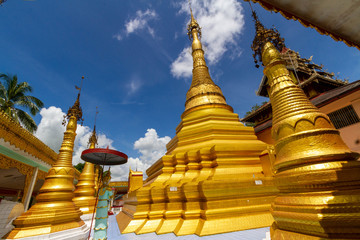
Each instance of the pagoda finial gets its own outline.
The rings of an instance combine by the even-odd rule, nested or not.
[[[254,52],[253,57],[257,68],[259,67],[258,62],[262,62],[262,55],[261,50],[265,43],[270,42],[280,51],[282,51],[283,47],[285,47],[284,38],[281,38],[280,34],[276,28],[270,29],[266,29],[262,23],[260,21],[256,13],[252,8],[250,3],[250,5],[252,12],[252,16],[254,19],[256,31],[256,34],[251,47]]]
[[[98,108],[99,107],[96,107],[96,111],[95,116],[94,126],[92,134],[89,139],[88,145],[94,145],[94,147],[95,149],[95,145],[99,144],[98,143],[97,141],[96,128],[96,122],[97,114],[99,113]]]
[[[208,105],[217,105],[226,106],[227,109],[232,107],[228,106],[220,88],[213,82],[210,76],[208,68],[205,61],[204,52],[200,41],[201,35],[201,28],[200,26],[194,17],[191,6],[189,0],[189,5],[190,9],[191,19],[187,29],[189,38],[192,42],[193,71],[192,83],[186,97],[185,109],[184,116],[188,113],[190,109],[201,106]]]
[[[193,15],[192,8],[191,9],[191,4],[190,0],[189,1],[189,5],[191,16],[191,20],[189,24],[187,29],[188,31],[188,35],[190,40],[197,38],[201,38],[201,28],[195,19]],[[194,35],[192,34],[193,30],[197,33]]]
[[[82,77],[81,83],[80,87],[79,87],[75,85],[75,87],[78,91],[79,90],[76,101],[75,102],[73,106],[69,108],[68,113],[67,111],[67,115],[64,116],[63,126],[64,125],[66,124],[65,119],[66,118],[68,119],[73,116],[76,117],[77,120],[83,122],[84,119],[82,117],[82,109],[80,105],[80,96],[81,92],[82,84],[84,77],[83,75]]]

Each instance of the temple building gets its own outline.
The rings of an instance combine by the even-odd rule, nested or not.
[[[0,111],[0,177],[0,196],[6,196],[9,200],[10,196],[15,201],[21,200],[25,207],[25,211],[29,207],[31,198],[38,192],[44,181],[47,172],[55,162],[58,154],[56,153],[32,134],[23,128],[4,113]]]
[[[280,53],[281,58],[285,61],[285,65],[294,83],[303,90],[305,94],[316,107],[322,112],[329,115],[331,121],[340,132],[341,136],[350,149],[354,151],[360,152],[360,131],[358,131],[360,124],[360,80],[350,83],[338,79],[334,79],[334,74],[326,72],[323,67],[311,62],[312,59],[301,58],[298,53],[285,47]],[[272,107],[270,101],[240,120],[243,122],[253,123],[255,132],[259,139],[269,144],[274,144],[274,140],[271,136],[272,118]],[[266,75],[264,75],[257,92],[257,96],[269,97],[269,84]]]
[[[129,192],[124,198],[124,208],[117,216],[117,220],[121,233],[127,233],[134,232],[138,234],[154,232],[161,234],[173,232],[177,235],[197,234],[201,236],[255,228],[269,227],[273,223],[273,219],[270,213],[270,205],[277,194],[267,160],[261,161],[259,156],[267,148],[265,143],[258,140],[254,133],[253,128],[244,126],[239,120],[238,115],[234,113],[232,107],[227,104],[220,88],[211,79],[200,40],[201,32],[199,26],[191,13],[191,20],[188,29],[188,35],[192,40],[193,74],[192,83],[186,95],[185,110],[181,117],[182,120],[176,129],[176,135],[167,145],[167,153],[150,167],[146,172],[148,176],[141,188]]]
[[[116,214],[120,212],[123,206],[123,196],[128,193],[128,181],[112,181],[114,182],[110,182],[109,187],[112,187],[110,188],[114,189],[114,197],[112,205],[112,210],[114,214]]]
[[[11,224],[12,220],[17,217],[29,208],[33,203],[38,192],[44,181],[47,172],[55,162],[58,154],[56,153],[32,134],[26,130],[18,123],[11,119],[7,114],[0,112],[0,196],[4,199],[0,199],[0,238],[12,230],[13,226]]]

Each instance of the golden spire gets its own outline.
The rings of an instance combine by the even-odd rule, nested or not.
[[[98,112],[99,114],[98,109],[98,107],[96,107],[96,111],[95,116],[94,126],[92,134],[89,139],[88,145],[91,146],[88,148],[95,148],[95,146],[99,143],[97,142],[96,127],[96,119]]]
[[[89,162],[85,162],[84,168],[80,176],[79,181],[74,192],[75,196],[73,200],[77,207],[79,207],[83,214],[92,214],[95,209],[96,199],[95,194],[96,196],[95,187],[95,181],[94,164]],[[89,140],[90,149],[94,149],[97,143],[96,128],[96,117],[99,111],[96,111],[95,118],[94,128]]]
[[[80,92],[73,107],[69,109],[67,116],[68,122],[61,147],[59,153],[57,161],[49,171],[46,177],[43,185],[40,190],[40,194],[36,197],[37,203],[13,222],[15,227],[6,238],[11,239],[22,238],[31,236],[44,235],[56,232],[70,229],[74,229],[74,236],[84,235],[80,227],[85,224],[80,218],[82,213],[72,200],[74,196],[74,183],[73,185],[75,171],[72,164],[72,159],[75,136],[76,136],[77,120],[81,118],[82,114],[79,101]],[[75,227],[80,231],[76,234]]]
[[[193,73],[192,83],[186,97],[184,117],[189,112],[188,110],[198,107],[208,105],[214,105],[230,109],[232,110],[232,108],[226,104],[226,100],[222,93],[221,89],[213,82],[210,76],[208,68],[205,61],[204,54],[200,40],[201,36],[201,29],[194,17],[190,7],[191,15],[191,20],[188,26],[188,33],[190,40],[192,40]]]
[[[333,239],[337,238],[352,239],[358,239],[360,235],[360,222],[353,219],[359,219],[360,215],[358,207],[360,203],[360,178],[359,174],[360,162],[356,161],[359,155],[348,148],[340,137],[339,131],[335,129],[328,116],[320,112],[308,99],[302,90],[294,84],[277,48],[266,34],[268,30],[264,28],[257,28],[256,36],[258,49],[261,53],[261,61],[265,67],[264,72],[268,79],[269,88],[269,95],[273,111],[273,117],[272,136],[275,141],[275,160],[273,164],[275,171],[275,182],[281,193],[272,204],[272,213],[275,220],[273,227],[271,239]]]
[[[93,131],[89,139],[88,144],[90,149],[96,148],[94,147],[98,144],[97,140],[96,129],[95,124],[94,126]]]

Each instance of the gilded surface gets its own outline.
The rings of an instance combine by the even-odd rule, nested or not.
[[[21,174],[26,176],[30,175],[31,177],[33,169],[33,167],[15,160],[8,157],[2,154],[0,154],[0,168],[3,169],[16,168]]]
[[[95,179],[94,164],[85,161],[85,165],[75,189],[74,193],[75,197],[74,196],[73,201],[77,207],[79,207],[81,211],[85,214],[93,213],[95,210],[96,199],[95,184]],[[89,149],[93,149],[97,143],[97,139],[96,135],[95,126],[93,132],[90,137],[89,142],[90,146]]]
[[[57,161],[49,171],[41,188],[39,194],[36,199],[38,201],[29,210],[13,221],[15,228],[5,237],[8,239],[14,239],[40,235],[81,227],[84,223],[80,218],[81,214],[82,214],[78,207],[76,207],[72,200],[74,196],[74,187],[73,183],[75,171],[72,165],[72,156],[74,144],[74,140],[76,135],[77,120],[77,116],[70,115],[64,136],[64,140],[60,149]]]
[[[51,165],[53,165],[57,158],[58,153],[56,153],[32,134],[20,126],[20,124],[15,122],[8,116],[2,112],[0,112],[0,136],[6,141],[20,149]]]
[[[143,185],[143,174],[142,172],[134,171],[130,169],[129,170],[129,175],[128,184],[128,192],[131,192],[136,190],[142,187]]]
[[[191,13],[191,21],[188,27],[188,32],[189,38],[193,40],[192,45],[193,67],[193,74],[192,83],[188,92],[187,91],[185,106],[185,114],[191,109],[198,106],[214,104],[222,105],[227,106],[225,98],[222,93],[221,89],[216,85],[215,85],[210,76],[208,68],[205,61],[204,54],[201,43],[199,39],[201,35],[201,29]]]
[[[45,180],[47,173],[39,170],[37,175],[37,179],[44,180]]]
[[[100,183],[101,185],[101,180],[99,176],[99,166],[97,165],[95,165],[95,171],[94,186],[95,192],[96,194],[99,188]]]
[[[285,239],[289,240],[302,239],[360,239],[360,163],[357,159],[359,154],[353,152],[345,145],[338,132],[333,126],[327,115],[320,113],[318,109],[312,105],[303,92],[293,82],[277,50],[269,41],[262,46],[262,59],[265,66],[264,72],[268,78],[270,87],[269,94],[273,110],[273,122],[272,135],[275,141],[275,150],[276,156],[274,164],[275,176],[275,183],[281,193],[272,204],[272,213],[275,220],[271,233],[271,238],[275,240]]]
[[[153,232],[160,234],[172,232],[178,235],[196,234],[200,236],[240,230],[270,226],[273,221],[270,211],[270,205],[277,193],[272,176],[265,176],[259,156],[266,149],[266,145],[257,139],[252,128],[244,126],[239,120],[238,115],[232,112],[232,108],[227,105],[219,87],[212,82],[206,66],[200,42],[198,38],[199,27],[193,17],[189,27],[189,34],[193,40],[193,54],[194,60],[193,81],[187,96],[185,112],[182,116],[182,120],[176,130],[176,136],[167,144],[167,153],[147,170],[148,178],[142,187],[127,194],[124,198],[125,203],[122,211],[116,216],[121,233],[134,232],[138,234]]]

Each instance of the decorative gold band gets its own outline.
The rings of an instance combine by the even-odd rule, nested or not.
[[[108,228],[107,226],[103,228],[99,227],[100,228],[94,228],[95,231],[102,230],[104,230]]]

